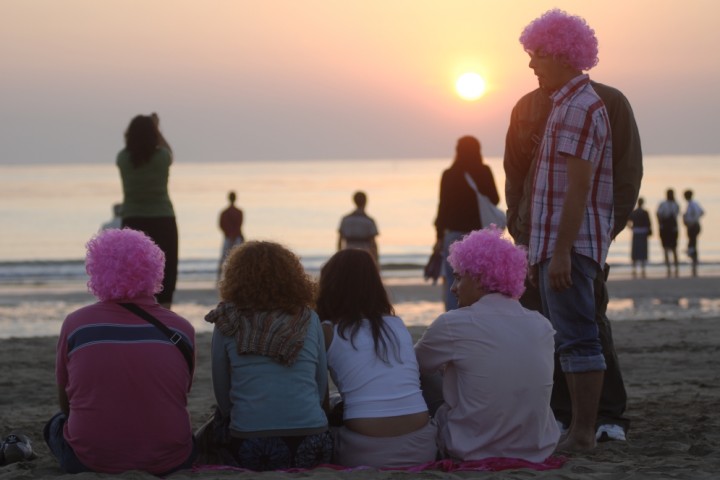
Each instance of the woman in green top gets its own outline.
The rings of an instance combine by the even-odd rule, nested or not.
[[[124,198],[122,226],[145,232],[161,248],[165,255],[165,267],[162,291],[157,296],[158,302],[166,308],[170,308],[176,284],[178,257],[178,234],[174,210],[168,194],[168,185],[169,169],[172,162],[172,150],[159,129],[159,117],[154,113],[150,115],[139,115],[133,118],[125,133],[125,148],[119,152],[116,161],[122,181]]]

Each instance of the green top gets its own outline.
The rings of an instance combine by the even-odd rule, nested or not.
[[[123,205],[123,217],[175,217],[174,210],[168,192],[169,167],[172,162],[172,153],[164,147],[159,147],[148,162],[136,168],[133,164],[128,151],[124,149],[118,154],[116,163],[119,169],[123,187],[124,200]]]

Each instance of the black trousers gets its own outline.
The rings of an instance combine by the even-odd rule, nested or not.
[[[176,286],[178,267],[178,231],[175,217],[159,217],[155,218],[147,217],[129,217],[123,219],[122,226],[143,232],[155,242],[165,255],[165,262],[163,284],[163,290],[155,296],[159,304],[171,304]]]
[[[595,302],[596,312],[595,318],[599,329],[599,335],[607,367],[605,372],[598,413],[597,425],[608,424],[620,425],[627,431],[630,423],[629,419],[623,417],[627,404],[627,396],[613,340],[611,326],[606,314],[609,298],[606,284],[610,266],[606,266],[604,272],[598,275],[594,283]],[[572,419],[572,407],[568,388],[565,376],[560,367],[559,358],[556,352],[555,357],[554,382],[551,403],[551,407],[556,419],[569,426]],[[526,281],[526,290],[520,300],[525,308],[542,312],[542,307],[539,290]]]

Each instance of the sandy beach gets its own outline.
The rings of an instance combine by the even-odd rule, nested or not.
[[[227,471],[179,472],[168,478],[177,479],[248,478],[311,478],[319,480],[335,478],[419,478],[436,479],[471,478],[494,479],[558,478],[569,479],[654,479],[658,478],[707,479],[720,477],[720,314],[702,314],[704,304],[714,301],[720,288],[720,277],[632,280],[613,280],[608,284],[611,295],[617,302],[628,301],[626,317],[611,316],[616,346],[629,396],[627,416],[632,422],[627,441],[602,443],[590,454],[572,456],[561,469],[542,472],[524,469],[495,472],[455,472],[425,471],[420,473],[386,472],[368,469],[341,472],[323,468],[303,473],[242,473]],[[24,432],[33,440],[37,459],[0,467],[0,480],[52,478],[61,477],[62,473],[42,440],[42,426],[57,408],[54,374],[55,336],[0,339],[0,435],[5,436],[12,431]],[[206,418],[213,404],[209,363],[210,335],[206,331],[197,337],[197,369],[188,407],[196,427]],[[21,302],[63,302],[70,305],[93,301],[92,297],[77,288],[24,287],[0,288],[0,306]],[[436,314],[439,287],[415,282],[400,282],[388,286],[394,302],[416,312],[426,310],[428,316]],[[181,285],[176,302],[188,311],[205,311],[217,301],[215,291],[202,285]],[[90,473],[67,477],[81,479],[118,477],[128,479],[156,478],[136,471],[117,476]],[[425,327],[411,326],[412,335],[419,337]],[[682,315],[666,309],[667,305],[680,308]]]

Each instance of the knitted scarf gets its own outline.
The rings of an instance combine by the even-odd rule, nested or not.
[[[289,366],[294,363],[302,348],[310,323],[311,313],[310,309],[305,308],[296,315],[292,316],[285,313],[276,311],[266,312],[255,312],[238,308],[234,303],[222,302],[205,316],[205,320],[210,323],[214,323],[217,329],[225,336],[234,338],[237,345],[237,351],[239,355],[249,354],[266,356],[285,366]]]

